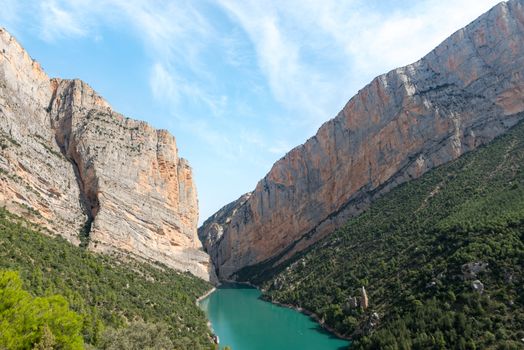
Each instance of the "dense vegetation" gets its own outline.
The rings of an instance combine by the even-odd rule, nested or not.
[[[336,331],[356,339],[351,349],[524,349],[524,284],[524,124],[520,124],[492,143],[428,173],[419,179],[400,186],[374,203],[366,212],[349,221],[347,225],[282,267],[274,277],[263,283],[268,299],[301,307],[314,312]],[[369,307],[365,310],[350,297],[361,297],[360,287],[365,285],[369,298]]]
[[[0,208],[0,268],[19,272],[26,292],[19,288],[16,294],[23,299],[23,305],[38,305],[43,308],[47,307],[49,316],[58,322],[62,319],[75,320],[72,324],[77,326],[87,348],[112,349],[212,349],[204,313],[195,305],[195,300],[210,288],[209,284],[188,274],[180,273],[161,266],[155,266],[129,259],[125,262],[116,258],[90,253],[57,237],[53,238],[41,233],[42,229]],[[32,332],[28,332],[30,346],[7,346],[1,343],[6,337],[0,337],[0,349],[30,349],[41,341],[59,341],[61,334],[48,319],[37,320]],[[0,277],[0,288],[4,288],[2,280],[10,277],[9,285],[18,288],[15,275],[5,271]],[[2,313],[4,300],[0,300],[0,328],[1,333],[15,323],[3,323],[6,319]],[[78,341],[75,346],[70,347],[55,345],[60,349],[77,349]],[[24,307],[30,316],[32,311]],[[75,341],[73,329],[71,336]],[[19,318],[22,309],[18,309]],[[18,331],[11,327],[12,332]]]
[[[82,324],[80,315],[71,311],[66,300],[62,296],[32,297],[29,292],[24,290],[19,276],[16,272],[0,270],[0,349],[50,349],[55,348],[77,350],[83,348],[83,341],[80,333]]]

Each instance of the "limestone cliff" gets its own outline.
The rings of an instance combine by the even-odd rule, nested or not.
[[[41,68],[5,29],[0,31],[0,204],[44,226],[75,244],[82,244],[95,251],[131,254],[137,257],[161,262],[176,269],[187,270],[202,278],[209,279],[209,259],[197,236],[198,207],[197,196],[191,169],[187,161],[179,157],[174,137],[164,130],[156,130],[146,123],[126,118],[111,109],[108,103],[84,82],[77,80],[50,79]]]
[[[498,5],[466,27],[455,33],[418,62],[377,77],[350,100],[336,117],[323,125],[316,134],[304,144],[292,150],[276,163],[248,197],[231,204],[207,220],[199,230],[199,235],[212,258],[220,278],[238,278],[239,270],[248,271],[249,267],[262,268],[275,265],[327,235],[367,207],[370,202],[395,187],[488,142],[517,123],[524,110],[524,0],[512,0]]]

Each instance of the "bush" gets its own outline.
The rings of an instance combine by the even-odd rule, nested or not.
[[[174,348],[173,342],[169,339],[169,330],[167,326],[161,323],[157,324],[149,324],[142,321],[137,321],[124,328],[118,329],[109,328],[103,335],[101,343],[99,347],[102,350],[169,350]]]
[[[33,297],[22,288],[22,282],[17,272],[1,270],[0,275],[0,348],[13,349],[49,349],[53,348],[69,350],[83,349],[83,340],[81,335],[82,319],[78,314],[70,310],[67,302],[64,297],[57,295],[46,297]]]

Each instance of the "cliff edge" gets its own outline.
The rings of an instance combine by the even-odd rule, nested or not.
[[[186,160],[179,158],[175,138],[166,131],[155,129],[146,123],[127,118],[118,113],[87,84],[79,80],[50,79],[42,69],[7,31],[0,29],[0,204],[76,244],[98,252],[130,255],[147,260],[157,261],[179,270],[188,271],[201,278],[209,280],[210,262],[197,236],[198,208],[197,193],[190,166]]]
[[[223,279],[239,278],[239,270],[277,265],[345,224],[349,218],[359,214],[374,200],[395,187],[490,141],[516,124],[524,110],[524,1],[513,0],[499,4],[464,28],[459,30],[419,61],[377,77],[350,100],[335,118],[327,122],[304,144],[295,148],[274,164],[270,171],[247,197],[232,203],[208,219],[199,229],[199,235],[214,263],[219,277]]]

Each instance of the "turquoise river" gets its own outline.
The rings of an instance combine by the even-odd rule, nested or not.
[[[261,294],[259,290],[243,285],[230,285],[223,285],[206,298],[200,302],[200,306],[206,313],[211,323],[213,331],[218,335],[220,342],[220,350],[229,345],[233,350],[337,350],[348,349],[349,342],[338,338],[326,332],[313,320],[309,317],[292,309],[277,306],[259,299]]]

